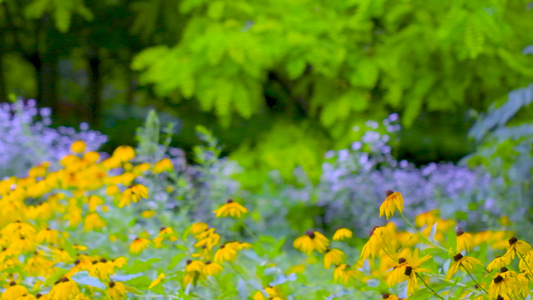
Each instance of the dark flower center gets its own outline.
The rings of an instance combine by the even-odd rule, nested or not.
[[[315,233],[312,231],[306,231],[306,235],[307,235],[312,239],[316,238],[315,237]]]
[[[511,237],[513,238],[509,239],[509,241],[508,241],[510,245],[516,244],[515,243],[519,240],[515,237]]]
[[[495,277],[493,281],[494,281],[495,284],[498,284],[502,282],[503,281],[503,277],[500,275],[499,275]]]
[[[385,293],[383,294],[382,295],[382,299],[386,299],[389,298],[390,294],[386,293]]]
[[[412,268],[411,266],[407,266],[405,270],[405,273],[403,273],[407,276],[410,276],[412,272]]]
[[[227,202],[228,203],[232,203],[234,201],[232,199],[228,199]]]
[[[504,267],[503,266],[500,270],[501,273],[507,272],[508,270],[508,268]]]
[[[456,235],[459,236],[463,235],[464,233],[464,232],[461,227],[457,227],[456,230]]]
[[[406,261],[406,259],[404,258],[400,258],[398,261],[399,264],[405,263]]]
[[[463,255],[461,253],[457,253],[459,254],[456,254],[453,258],[455,262],[456,262],[463,258]]]
[[[115,286],[115,282],[113,281],[112,280],[109,284],[109,287],[112,288]]]
[[[393,194],[395,192],[393,191],[389,189],[390,190],[388,190],[385,192],[387,197]]]

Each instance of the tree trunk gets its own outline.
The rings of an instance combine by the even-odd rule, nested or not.
[[[89,55],[88,61],[89,65],[89,103],[90,121],[93,126],[97,127],[101,112],[101,85],[100,62],[101,64],[100,58],[98,54],[98,48],[94,48]]]

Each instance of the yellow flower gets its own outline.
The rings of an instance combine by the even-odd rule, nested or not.
[[[383,294],[382,295],[382,299],[385,300],[399,300],[399,298],[395,295],[391,295],[387,293]]]
[[[96,213],[89,213],[85,218],[84,226],[84,230],[85,232],[102,229],[106,226],[106,222]]]
[[[387,219],[389,219],[389,217],[393,215],[396,209],[398,209],[401,214],[403,208],[404,208],[402,195],[398,192],[394,192],[390,190],[387,190],[386,193],[387,196],[385,200],[380,207],[380,212],[379,217],[383,216],[384,213]]]
[[[129,249],[131,253],[137,254],[141,252],[147,248],[149,246],[150,242],[150,241],[144,238],[137,237],[130,245],[130,247]]]
[[[50,299],[57,300],[70,300],[75,298],[81,292],[75,282],[69,280],[69,279],[65,277],[58,280],[52,289],[49,294]]]
[[[504,299],[506,300],[517,299],[521,298],[519,296],[521,288],[520,283],[516,278],[510,277],[504,277],[498,274],[492,281],[489,288],[489,299]]]
[[[393,239],[394,240],[393,236],[392,227],[382,226],[383,227],[375,226],[370,233],[370,237],[368,241],[363,248],[361,253],[360,258],[364,260],[370,257],[373,259],[378,255],[380,251],[384,251],[389,253],[393,253],[394,251],[392,244]]]
[[[299,237],[295,240],[293,245],[295,249],[299,250],[309,255],[316,249],[319,253],[324,253],[327,248],[329,244],[329,240],[325,236],[320,233],[316,231],[307,231],[304,236]]]
[[[24,295],[28,294],[28,292],[27,288],[21,285],[16,284],[16,282],[11,282],[9,287],[5,290],[1,297],[2,300],[17,300],[21,299]]]
[[[429,271],[418,267],[423,263],[431,258],[431,256],[426,254],[423,258],[419,258],[419,251],[416,247],[412,255],[409,249],[404,254],[398,261],[398,265],[394,266],[391,274],[387,277],[387,281],[386,281],[389,286],[393,286],[399,283],[411,279],[405,274],[407,267],[410,267],[412,271],[419,272]]]
[[[141,212],[141,216],[145,218],[150,218],[152,217],[157,213],[153,210],[146,210]]]
[[[209,261],[205,262],[203,273],[207,276],[214,276],[218,274],[223,271],[223,267],[219,264],[215,262],[214,262]]]
[[[215,252],[214,258],[214,262],[221,263],[225,261],[235,261],[237,254],[236,250],[232,247],[226,247],[226,245],[221,245],[219,249]]]
[[[47,228],[42,230],[37,234],[36,238],[36,242],[39,243],[48,243],[57,244],[59,233],[57,230],[53,230],[49,228]]]
[[[471,272],[475,265],[478,265],[483,266],[483,264],[477,259],[472,257],[464,256],[460,253],[458,253],[453,257],[454,261],[453,265],[451,266],[450,267],[447,273],[446,278],[448,280],[450,280],[453,275],[459,270],[459,267],[461,267],[467,272]]]
[[[456,238],[457,246],[456,251],[459,252],[466,250],[470,252],[472,249],[474,240],[471,234],[467,233],[465,233],[460,227],[456,227]]]
[[[166,274],[162,273],[153,281],[152,282],[148,288],[149,289],[153,288],[154,287],[160,283],[161,283],[162,279],[163,281],[165,277],[165,275]]]
[[[511,259],[514,259],[516,254],[517,255],[521,258],[525,256],[529,251],[533,250],[533,248],[527,242],[520,240],[519,241],[516,237],[512,237],[508,242],[509,242],[509,247],[505,255],[507,256],[507,255],[511,257]]]
[[[184,284],[186,287],[189,283],[190,284],[196,285],[197,281],[206,279],[205,278],[204,269],[205,264],[201,261],[197,261],[187,260],[187,264],[185,269],[186,273],[185,277],[184,278]]]
[[[341,264],[337,266],[336,265],[334,272],[334,281],[339,283],[346,284],[356,277],[356,271],[351,269],[349,265],[345,264]]]
[[[76,141],[71,145],[71,150],[75,153],[83,153],[85,151],[86,145],[84,141],[80,140]]]
[[[113,157],[117,159],[121,162],[125,162],[130,160],[134,158],[135,156],[135,152],[133,148],[129,146],[120,146],[116,148],[113,154]]]
[[[173,170],[173,166],[171,160],[167,158],[165,158],[155,164],[153,168],[153,172],[156,174],[158,174],[164,172],[170,172]]]
[[[216,213],[216,217],[226,217],[229,215],[232,217],[241,217],[241,215],[248,212],[248,211],[245,207],[238,203],[233,201],[232,199],[228,199],[226,204],[225,204],[213,212]]]
[[[109,185],[106,189],[106,194],[110,196],[114,196],[119,194],[120,192],[119,188],[115,185]]]
[[[253,299],[254,300],[265,300],[269,299],[274,300],[281,300],[282,291],[278,288],[280,287],[273,287],[269,286],[264,289],[264,290],[268,296],[269,297],[265,297],[262,291],[258,291],[254,294]]]
[[[334,265],[338,265],[342,263],[345,259],[345,255],[341,250],[337,249],[327,249],[325,254],[324,257],[324,268],[329,269],[332,264]]]
[[[207,224],[200,222],[196,223],[194,223],[191,227],[190,232],[194,235],[196,236],[197,235],[204,232],[204,231],[208,229],[209,226]]]
[[[500,269],[503,267],[508,266],[511,262],[511,258],[508,256],[504,256],[506,255],[502,256],[496,256],[494,260],[490,263],[488,264],[487,269],[490,272],[495,269]]]
[[[129,186],[124,192],[122,197],[119,203],[118,207],[121,208],[125,206],[130,204],[130,201],[133,201],[135,203],[139,201],[140,199],[144,198],[148,198],[148,189],[144,186],[140,184],[138,184],[133,186]]]
[[[124,284],[120,282],[118,282],[110,281],[108,285],[109,286],[106,292],[107,297],[113,300],[127,299],[126,298],[126,288]]]
[[[349,229],[342,227],[338,229],[337,229],[332,239],[335,241],[341,241],[345,239],[346,238],[351,238],[353,235],[352,231],[349,230]]]

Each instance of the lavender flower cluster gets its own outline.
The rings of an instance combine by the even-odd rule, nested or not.
[[[51,110],[47,108],[37,108],[35,100],[19,101],[12,103],[0,103],[0,166],[0,178],[7,176],[24,176],[31,167],[45,161],[56,162],[69,153],[71,144],[78,139],[86,142],[89,152],[99,149],[101,145],[107,141],[107,137],[98,131],[89,130],[88,123],[81,123],[79,130],[69,127],[52,128]]]
[[[401,127],[397,124],[398,116],[394,114],[383,121],[382,125],[372,121],[368,122],[360,140],[353,143],[350,149],[326,152],[326,161],[322,167],[322,175],[319,183],[315,185],[309,183],[301,185],[284,188],[278,196],[283,199],[302,199],[305,204],[318,206],[324,208],[323,227],[350,226],[360,229],[363,236],[372,226],[384,224],[385,218],[378,219],[379,207],[385,198],[385,191],[389,189],[402,192],[405,202],[405,214],[411,218],[421,213],[438,208],[442,217],[448,219],[457,219],[458,213],[463,215],[459,223],[474,230],[477,223],[493,222],[501,213],[498,202],[491,197],[490,187],[502,183],[479,169],[471,169],[451,163],[431,163],[422,167],[417,167],[405,160],[397,161],[391,153],[390,136]]]

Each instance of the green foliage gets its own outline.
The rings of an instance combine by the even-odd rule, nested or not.
[[[475,152],[467,156],[463,161],[471,166],[481,166],[493,176],[502,178],[503,182],[501,186],[494,187],[496,193],[504,193],[515,200],[507,202],[505,206],[510,215],[522,215],[530,220],[529,213],[531,206],[528,200],[532,196],[531,187],[533,183],[531,176],[533,172],[533,123],[531,119],[533,96],[533,84],[526,87],[510,92],[508,98],[503,98],[493,104],[487,113],[480,115],[477,122],[470,132],[470,136],[479,144]]]
[[[533,28],[521,20],[529,13],[525,8],[526,3],[518,1],[461,1],[452,3],[447,1],[346,1],[342,3],[311,1],[263,1],[252,3],[245,1],[204,1],[188,0],[180,3],[180,13],[187,18],[181,41],[171,46],[158,46],[146,49],[133,61],[132,68],[142,70],[141,81],[153,84],[159,95],[167,95],[177,90],[183,98],[197,98],[203,110],[214,110],[224,124],[229,124],[232,112],[248,119],[264,109],[264,90],[269,74],[275,74],[288,90],[284,101],[294,101],[299,98],[305,99],[309,115],[318,118],[323,126],[332,130],[344,123],[351,123],[358,114],[388,107],[404,111],[403,122],[408,126],[422,110],[450,110],[470,99],[477,105],[484,103],[483,96],[489,93],[500,95],[517,83],[533,77],[531,58],[520,55],[520,51],[533,40],[524,33]],[[142,18],[155,12],[154,8]]]
[[[60,32],[64,33],[68,31],[71,23],[72,14],[76,13],[83,17],[85,20],[89,21],[93,19],[93,13],[84,5],[83,0],[34,0],[25,7],[25,16],[29,19],[41,19],[45,13],[50,13],[54,16],[55,26]]]

